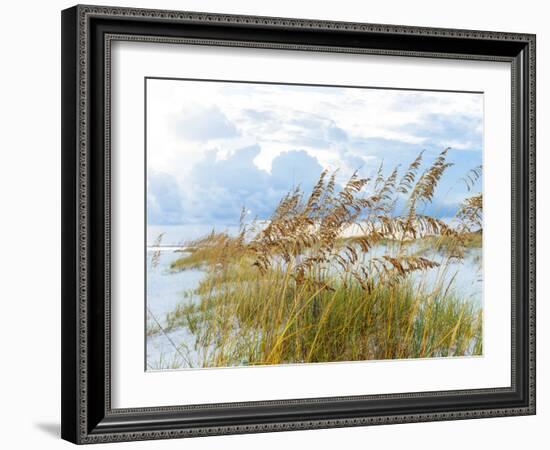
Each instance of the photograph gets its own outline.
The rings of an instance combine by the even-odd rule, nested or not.
[[[254,81],[147,77],[144,82],[146,227],[144,239],[146,371],[296,364],[462,357],[483,357],[483,208],[484,92],[403,89],[396,87],[316,85]]]

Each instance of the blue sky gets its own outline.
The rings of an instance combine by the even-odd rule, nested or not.
[[[242,206],[246,208],[250,217],[267,218],[283,195],[298,183],[307,191],[314,183],[323,169],[338,170],[338,182],[343,183],[356,169],[364,176],[372,175],[382,162],[387,174],[398,164],[404,169],[423,149],[426,163],[431,162],[445,147],[451,147],[448,160],[455,164],[445,175],[427,212],[443,217],[454,216],[459,201],[468,194],[461,179],[468,170],[482,164],[483,136],[483,94],[301,86],[174,80],[147,80],[147,216],[149,225],[201,224],[218,228],[237,224]],[[474,190],[482,190],[479,181]]]

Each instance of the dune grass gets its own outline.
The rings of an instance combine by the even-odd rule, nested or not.
[[[298,186],[283,198],[268,222],[252,232],[243,224],[237,237],[215,232],[188,245],[186,254],[171,263],[173,271],[201,267],[206,274],[195,292],[196,301],[183,303],[166,317],[167,328],[186,326],[195,337],[194,350],[199,355],[197,365],[203,367],[268,364],[325,362],[477,355],[482,354],[482,309],[476,302],[460,297],[447,276],[452,262],[463,259],[467,249],[481,246],[482,198],[480,193],[466,199],[457,212],[454,226],[434,217],[418,214],[419,206],[432,201],[437,184],[450,164],[445,149],[424,172],[418,174],[423,155],[419,155],[401,176],[397,169],[385,177],[380,170],[374,179],[361,178],[355,173],[342,188],[337,188],[334,174],[322,173],[315,187],[307,197]],[[343,237],[352,225],[362,231],[351,237]],[[395,211],[398,198],[406,200],[399,215]],[[468,180],[481,175],[480,167]]]

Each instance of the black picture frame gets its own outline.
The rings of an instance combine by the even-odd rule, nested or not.
[[[62,12],[62,438],[78,444],[183,437],[476,418],[535,414],[535,35],[525,34],[261,17],[77,5]],[[425,392],[413,394],[394,394],[186,406],[112,409],[110,397],[110,210],[109,83],[110,43],[115,39],[173,42],[183,39],[227,45],[273,48],[461,59],[508,61],[512,66],[512,267],[512,385],[506,388]]]

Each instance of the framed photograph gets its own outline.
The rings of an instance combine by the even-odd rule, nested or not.
[[[76,444],[535,414],[535,35],[523,34],[89,6],[78,6],[62,11],[62,437]]]

